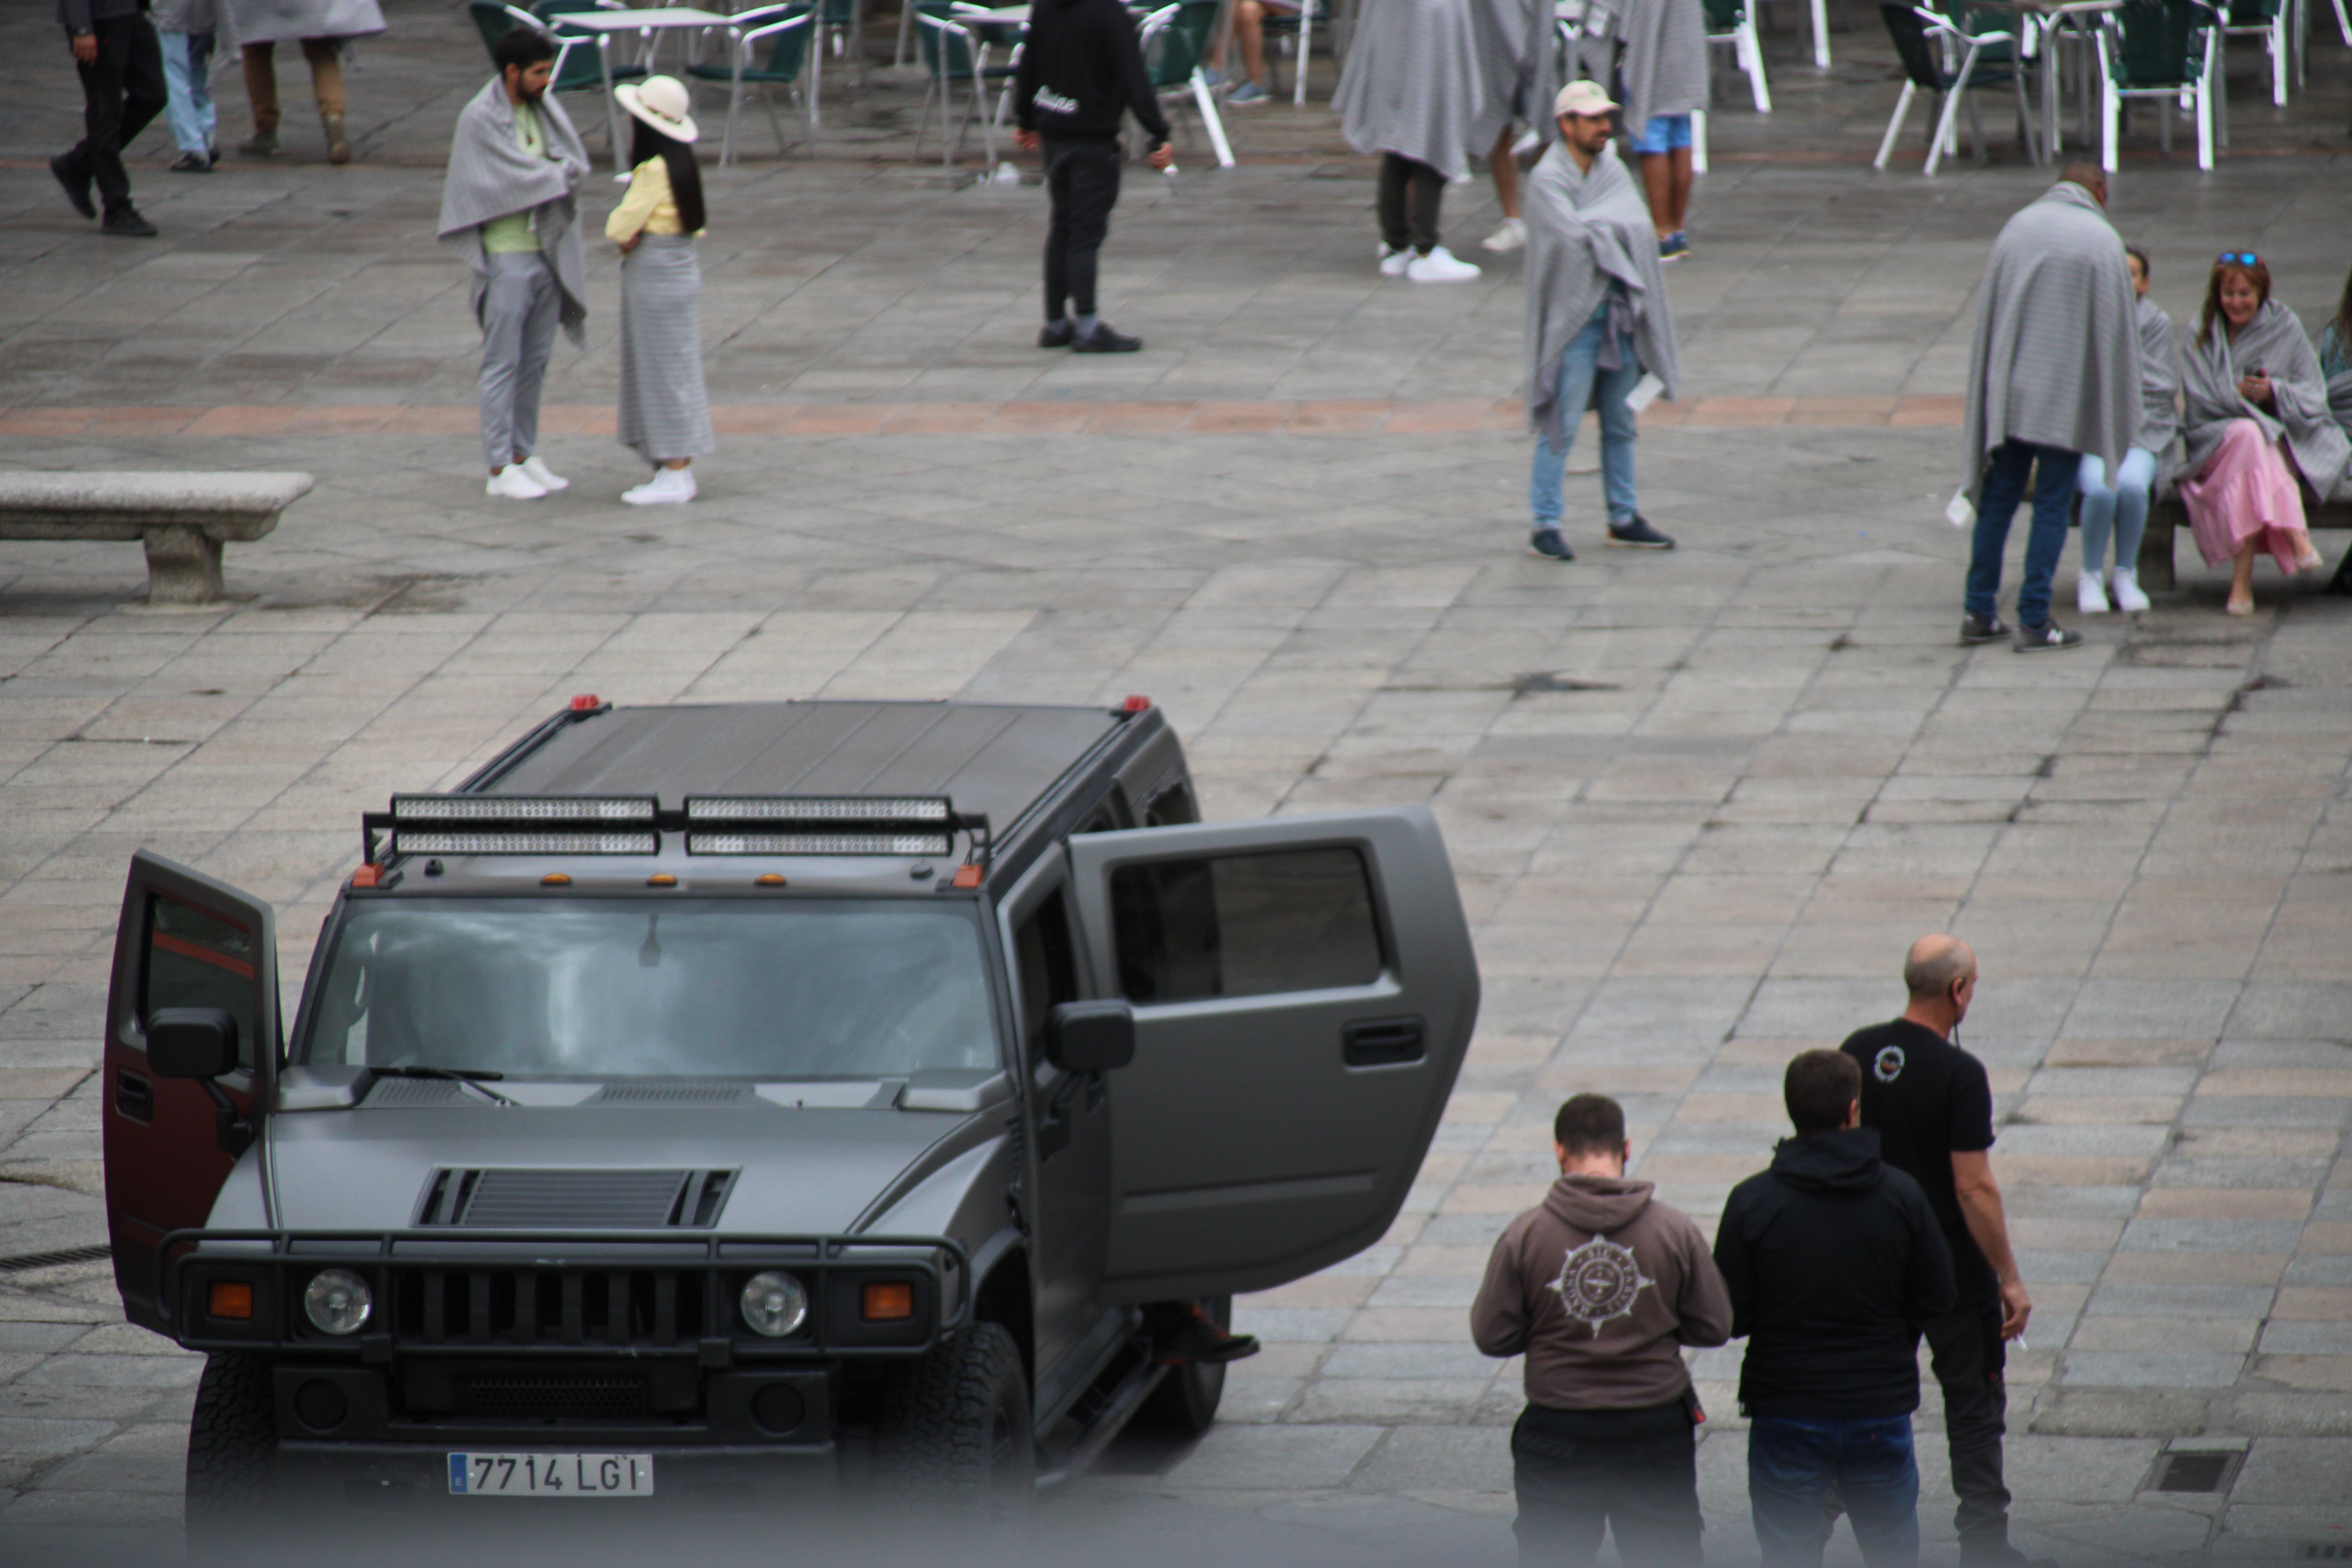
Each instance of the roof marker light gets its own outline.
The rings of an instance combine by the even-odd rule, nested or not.
[[[1152,706],[1151,700],[1147,696],[1138,694],[1128,696],[1121,706],[1121,710],[1129,713],[1137,713],[1150,710]]]
[[[551,872],[541,878],[541,885],[551,887],[571,886],[572,879],[568,874],[561,872]]]
[[[574,712],[592,711],[604,706],[601,699],[594,694],[577,694],[570,700],[569,709]]]
[[[956,889],[975,889],[981,885],[984,873],[982,866],[972,863],[967,863],[958,868],[950,880],[950,887]]]
[[[679,883],[677,875],[667,873],[656,873],[646,878],[646,886],[657,888],[674,888]]]
[[[362,865],[355,869],[350,879],[350,886],[356,889],[371,889],[378,887],[382,868],[374,863]]]
[[[754,885],[759,887],[778,888],[785,887],[787,883],[786,878],[781,874],[771,872],[760,875],[754,879]]]

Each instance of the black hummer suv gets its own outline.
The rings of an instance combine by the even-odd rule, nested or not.
[[[342,1497],[758,1499],[804,1477],[830,1484],[877,1475],[949,1497],[1016,1499],[1082,1467],[1139,1411],[1194,1431],[1213,1420],[1223,1369],[1201,1360],[1166,1367],[1150,1325],[1306,1275],[1371,1244],[1400,1210],[1470,1040],[1479,988],[1464,916],[1436,825],[1423,807],[1201,824],[1177,737],[1156,709],[809,701],[620,709],[581,698],[447,795],[401,795],[363,824],[364,859],[327,914],[290,1029],[282,1029],[271,908],[143,850],[128,875],[107,1016],[103,1123],[109,1218],[128,1316],[207,1356],[187,1458],[191,1528],[226,1522],[259,1491],[324,1482]]]

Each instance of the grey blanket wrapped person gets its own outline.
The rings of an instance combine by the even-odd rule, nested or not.
[[[1624,47],[1619,65],[1624,109],[1622,123],[1628,132],[1640,137],[1654,117],[1704,111],[1708,101],[1709,72],[1703,0],[1617,0],[1609,31]]]
[[[1554,0],[1473,0],[1471,13],[1482,91],[1480,112],[1470,132],[1472,152],[1488,147],[1515,121],[1528,125],[1545,142],[1555,139],[1554,123],[1548,110],[1559,87]]]
[[[516,110],[500,79],[493,79],[462,110],[454,134],[437,230],[439,241],[467,261],[474,276],[470,307],[481,324],[491,268],[483,238],[483,226],[503,216],[526,213],[562,291],[560,321],[575,346],[584,343],[585,292],[584,256],[574,185],[590,172],[585,145],[558,101],[544,94],[535,106],[547,143],[546,156],[526,154],[516,139]]]
[[[2063,181],[2011,217],[1996,239],[1979,295],[1965,403],[1962,486],[1980,505],[1982,482],[1992,453],[2009,439],[2099,458],[2112,474],[2133,439],[2141,419],[2141,353],[2135,296],[2120,242],[2097,200],[2078,185]]]
[[[2219,448],[2231,420],[2253,419],[2272,443],[2282,437],[2303,479],[2324,500],[2340,484],[2352,462],[2352,441],[2331,413],[2329,387],[2299,321],[2292,310],[2274,299],[2266,300],[2232,341],[2219,317],[2201,333],[2192,333],[2183,354],[2186,452],[2181,472],[2197,476]],[[2238,390],[2239,378],[2259,370],[2270,377],[2273,408],[2266,410],[2247,402]]]
[[[1347,141],[1360,153],[1391,153],[1433,169],[1450,181],[1467,174],[1469,153],[1483,152],[1495,134],[1490,123],[1481,142],[1479,130],[1488,115],[1469,0],[1366,0],[1334,100]]]
[[[2159,458],[2158,485],[2165,479],[2160,466],[2180,432],[2179,395],[2180,375],[2173,328],[2168,314],[2143,295],[2135,301],[2136,325],[2139,341],[2141,371],[2139,426],[2130,443]]]
[[[1557,447],[1585,410],[1559,408],[1557,390],[1564,351],[1619,285],[1633,314],[1633,337],[1643,367],[1664,384],[1670,400],[1679,385],[1679,362],[1673,320],[1647,205],[1613,146],[1605,147],[1581,173],[1566,146],[1555,142],[1530,174],[1527,205],[1528,233],[1526,268],[1527,408],[1530,429]]]

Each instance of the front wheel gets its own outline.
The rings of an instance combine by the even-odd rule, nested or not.
[[[941,1510],[983,1514],[1009,1521],[1024,1519],[1034,1498],[1035,1456],[1029,1388],[1018,1344],[1003,1326],[985,1321],[971,1325],[893,1376],[877,1434],[877,1468],[895,1487]]]
[[[267,1357],[246,1352],[211,1354],[201,1379],[191,1420],[185,1474],[186,1533],[191,1553],[201,1560],[235,1552],[241,1534],[256,1531],[265,1506],[276,1444],[272,1365]]]

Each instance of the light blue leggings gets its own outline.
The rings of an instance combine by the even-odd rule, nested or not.
[[[2077,486],[2080,495],[2081,572],[2087,576],[2104,577],[2111,527],[2115,535],[2115,566],[2135,571],[2148,511],[2156,467],[2154,453],[2133,447],[2119,462],[2114,488],[2107,488],[2102,458],[2086,453],[2079,466]]]

